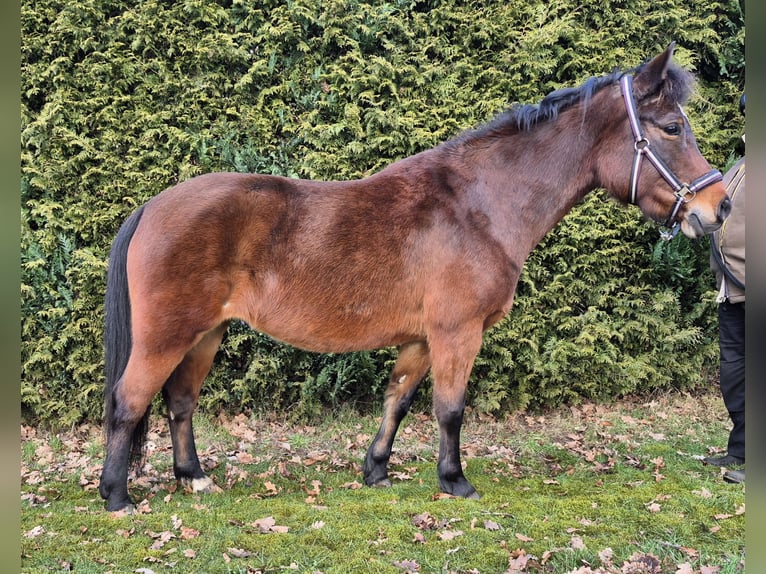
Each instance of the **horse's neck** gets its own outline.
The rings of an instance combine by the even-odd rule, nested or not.
[[[474,166],[474,190],[483,210],[489,214],[498,237],[509,251],[530,251],[571,209],[581,199],[596,186],[590,167],[589,153],[593,138],[585,131],[555,129],[553,124],[535,127],[535,132],[518,133],[492,142],[482,151],[482,157],[478,159],[476,149],[467,151],[465,156],[466,164]]]

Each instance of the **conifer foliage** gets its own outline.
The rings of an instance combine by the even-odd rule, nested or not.
[[[21,220],[22,404],[26,420],[66,424],[101,417],[103,300],[108,248],[120,224],[133,209],[163,189],[191,176],[215,170],[260,172],[320,179],[359,178],[487,120],[513,102],[534,103],[555,88],[580,84],[589,77],[636,65],[676,40],[676,59],[697,73],[700,87],[688,110],[705,157],[722,170],[733,156],[743,128],[736,104],[744,85],[744,19],[739,3],[713,0],[627,0],[587,5],[571,0],[508,0],[477,3],[460,0],[292,0],[286,1],[22,0]],[[514,311],[487,334],[470,386],[472,405],[493,413],[510,408],[551,406],[585,397],[614,397],[629,392],[698,384],[715,362],[711,285],[705,245],[678,238],[671,244],[657,244],[656,231],[633,209],[621,210],[596,192],[580,205],[534,251],[522,276]],[[395,349],[335,356],[317,355],[291,349],[236,323],[228,334],[202,396],[203,409],[287,408],[301,417],[348,399],[363,405],[379,401]]]

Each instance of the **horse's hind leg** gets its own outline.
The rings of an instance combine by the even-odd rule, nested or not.
[[[99,489],[101,495],[106,501],[106,511],[123,511],[132,512],[134,505],[128,493],[127,484],[133,434],[141,422],[152,399],[148,400],[144,406],[128,407],[121,403],[115,412],[107,430],[106,455],[100,480]]]
[[[386,473],[394,439],[400,423],[410,408],[420,383],[430,367],[429,349],[425,342],[416,342],[401,346],[399,355],[391,375],[385,398],[383,417],[379,431],[368,449],[364,464],[364,475],[365,483],[370,486],[391,486]]]
[[[99,486],[100,494],[106,501],[106,510],[111,511],[125,510],[129,512],[133,510],[133,503],[128,493],[127,482],[132,448],[140,448],[143,442],[149,407],[153,398],[159,391],[167,379],[177,360],[173,354],[159,355],[148,355],[134,349],[123,373],[111,394],[107,399],[113,405],[111,409],[112,413],[108,420],[106,454]]]
[[[211,492],[219,490],[212,480],[206,476],[201,467],[196,450],[192,421],[194,411],[197,405],[200,391],[205,378],[209,371],[223,336],[228,326],[227,321],[204,335],[197,345],[187,352],[184,358],[167,381],[163,388],[163,396],[167,406],[170,431],[173,448],[174,470],[175,477],[185,487],[195,492]]]

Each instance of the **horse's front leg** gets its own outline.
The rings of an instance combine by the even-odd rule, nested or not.
[[[434,385],[433,394],[433,402],[434,412],[439,426],[440,442],[437,472],[440,490],[446,493],[467,498],[480,498],[475,488],[465,477],[462,469],[460,457],[460,434],[463,421],[467,383],[474,361],[482,343],[482,329],[464,329],[458,332],[444,332],[434,333],[429,339],[433,368]]]
[[[365,483],[369,486],[390,486],[387,469],[394,439],[400,423],[409,410],[421,382],[430,367],[429,349],[425,342],[414,342],[402,346],[392,373],[385,397],[383,417],[379,431],[368,449],[363,468]]]

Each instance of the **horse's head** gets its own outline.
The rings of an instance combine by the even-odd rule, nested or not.
[[[620,91],[622,98],[619,141],[609,138],[615,144],[614,151],[622,159],[611,159],[625,164],[618,182],[613,180],[611,191],[620,197],[639,206],[645,216],[671,228],[674,235],[679,229],[689,238],[699,238],[717,229],[730,212],[731,204],[721,180],[721,173],[713,169],[700,153],[687,118],[681,107],[692,91],[693,79],[690,73],[671,63],[674,46],[673,42],[663,53],[638,68],[633,75],[623,75],[620,80]]]

